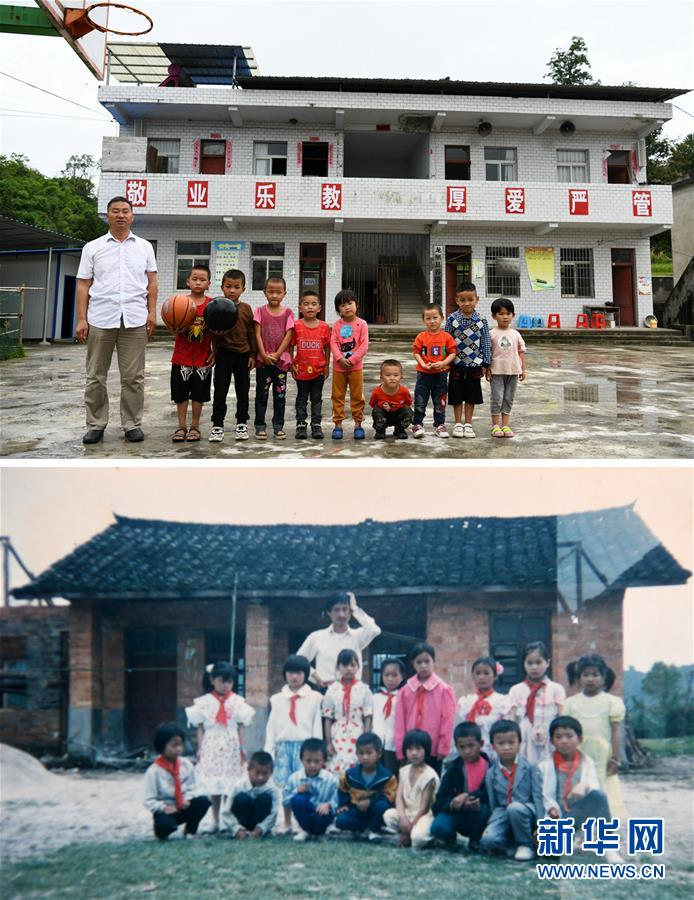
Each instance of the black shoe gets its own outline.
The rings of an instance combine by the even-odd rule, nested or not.
[[[314,439],[320,440],[324,439],[324,434],[321,425],[311,425],[311,438]]]
[[[384,440],[386,437],[385,430],[383,429],[379,429],[374,431],[374,439],[377,440]]]
[[[82,439],[82,443],[86,445],[90,445],[95,444],[103,440],[104,432],[105,429],[91,429],[84,434]]]
[[[394,431],[394,437],[397,439],[408,439],[408,435],[405,429],[397,427]]]
[[[140,442],[144,440],[144,432],[140,427],[136,427],[124,432],[124,436],[125,440],[129,442]]]
[[[306,423],[297,423],[295,434],[295,439],[307,439],[307,427]]]

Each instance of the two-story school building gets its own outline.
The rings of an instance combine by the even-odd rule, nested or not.
[[[478,285],[483,315],[496,295],[513,297],[517,313],[543,317],[558,312],[563,327],[572,326],[584,306],[614,304],[619,325],[639,325],[652,308],[649,238],[672,225],[671,187],[647,183],[645,136],[672,116],[668,101],[683,91],[653,88],[378,79],[247,76],[230,85],[204,83],[188,87],[125,83],[101,86],[98,99],[120,121],[120,136],[104,138],[99,210],[103,214],[110,196],[127,195],[135,207],[137,233],[155,243],[160,272],[160,298],[185,287],[186,273],[195,259],[210,263],[217,294],[223,270],[238,265],[248,276],[247,298],[254,306],[262,303],[265,276],[282,273],[288,282],[288,304],[295,309],[301,289],[313,287],[323,299],[326,319],[334,320],[334,293],[348,285],[360,295],[362,315],[371,323],[417,323],[424,303],[436,301],[453,310],[456,284],[471,279]]]
[[[492,653],[506,668],[497,686],[504,692],[523,677],[522,648],[529,640],[544,640],[552,653],[552,677],[566,684],[565,665],[585,653],[602,653],[616,674],[615,693],[623,689],[623,608],[625,592],[638,587],[684,584],[690,576],[629,506],[567,515],[449,518],[321,526],[301,524],[251,525],[197,524],[122,517],[12,593],[16,599],[65,598],[71,605],[32,613],[53,613],[53,629],[64,632],[54,650],[55,675],[41,670],[42,680],[34,677],[40,633],[13,607],[0,617],[0,658],[4,644],[14,654],[12,692],[22,691],[21,674],[27,675],[22,709],[0,709],[0,737],[11,742],[23,741],[20,725],[29,709],[43,709],[54,729],[63,722],[61,740],[76,754],[147,747],[158,722],[185,717],[184,710],[200,692],[204,665],[232,654],[238,673],[236,688],[257,710],[248,743],[254,749],[261,741],[270,695],[282,687],[282,661],[299,647],[309,632],[330,624],[321,614],[327,596],[335,590],[353,589],[361,606],[383,630],[364,652],[364,680],[378,690],[381,664],[388,655],[407,655],[416,641],[427,640],[436,648],[437,671],[459,694],[473,690],[469,669],[476,657]],[[39,688],[45,679],[64,688],[50,695]],[[435,567],[430,554],[416,549],[437,547]],[[282,546],[280,565],[277,554],[261,548]],[[45,625],[42,640],[51,642]]]

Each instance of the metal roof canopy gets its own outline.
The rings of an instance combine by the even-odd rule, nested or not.
[[[577,85],[460,81],[448,79],[411,79],[316,77],[281,77],[256,75],[252,79],[238,77],[238,85],[245,89],[268,90],[414,94],[486,96],[505,97],[559,98],[570,99],[639,102],[663,102],[689,92],[690,89],[653,88],[633,86]]]
[[[114,42],[108,44],[107,76],[122,83],[159,84],[167,78],[170,65],[179,65],[185,75],[189,77],[193,86],[204,85],[234,85],[239,76],[250,78],[258,67],[251,47],[236,45],[199,45],[159,43]]]
[[[0,214],[0,250],[6,251],[11,250],[43,249],[65,247],[81,247],[85,244],[83,240],[50,230],[41,228]]]

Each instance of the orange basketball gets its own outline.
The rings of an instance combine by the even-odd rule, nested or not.
[[[161,310],[161,316],[164,323],[169,329],[176,332],[185,329],[191,325],[195,318],[197,313],[196,305],[193,300],[189,295],[177,294],[166,299],[163,304]]]

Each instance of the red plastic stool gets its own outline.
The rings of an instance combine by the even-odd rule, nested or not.
[[[607,327],[605,314],[600,312],[593,312],[591,318],[591,327],[594,329],[602,329]]]
[[[588,314],[584,313],[579,313],[576,317],[576,328],[586,328],[586,329],[590,328],[590,323]]]
[[[549,313],[547,320],[547,328],[561,328],[560,319],[560,314],[556,313]]]

